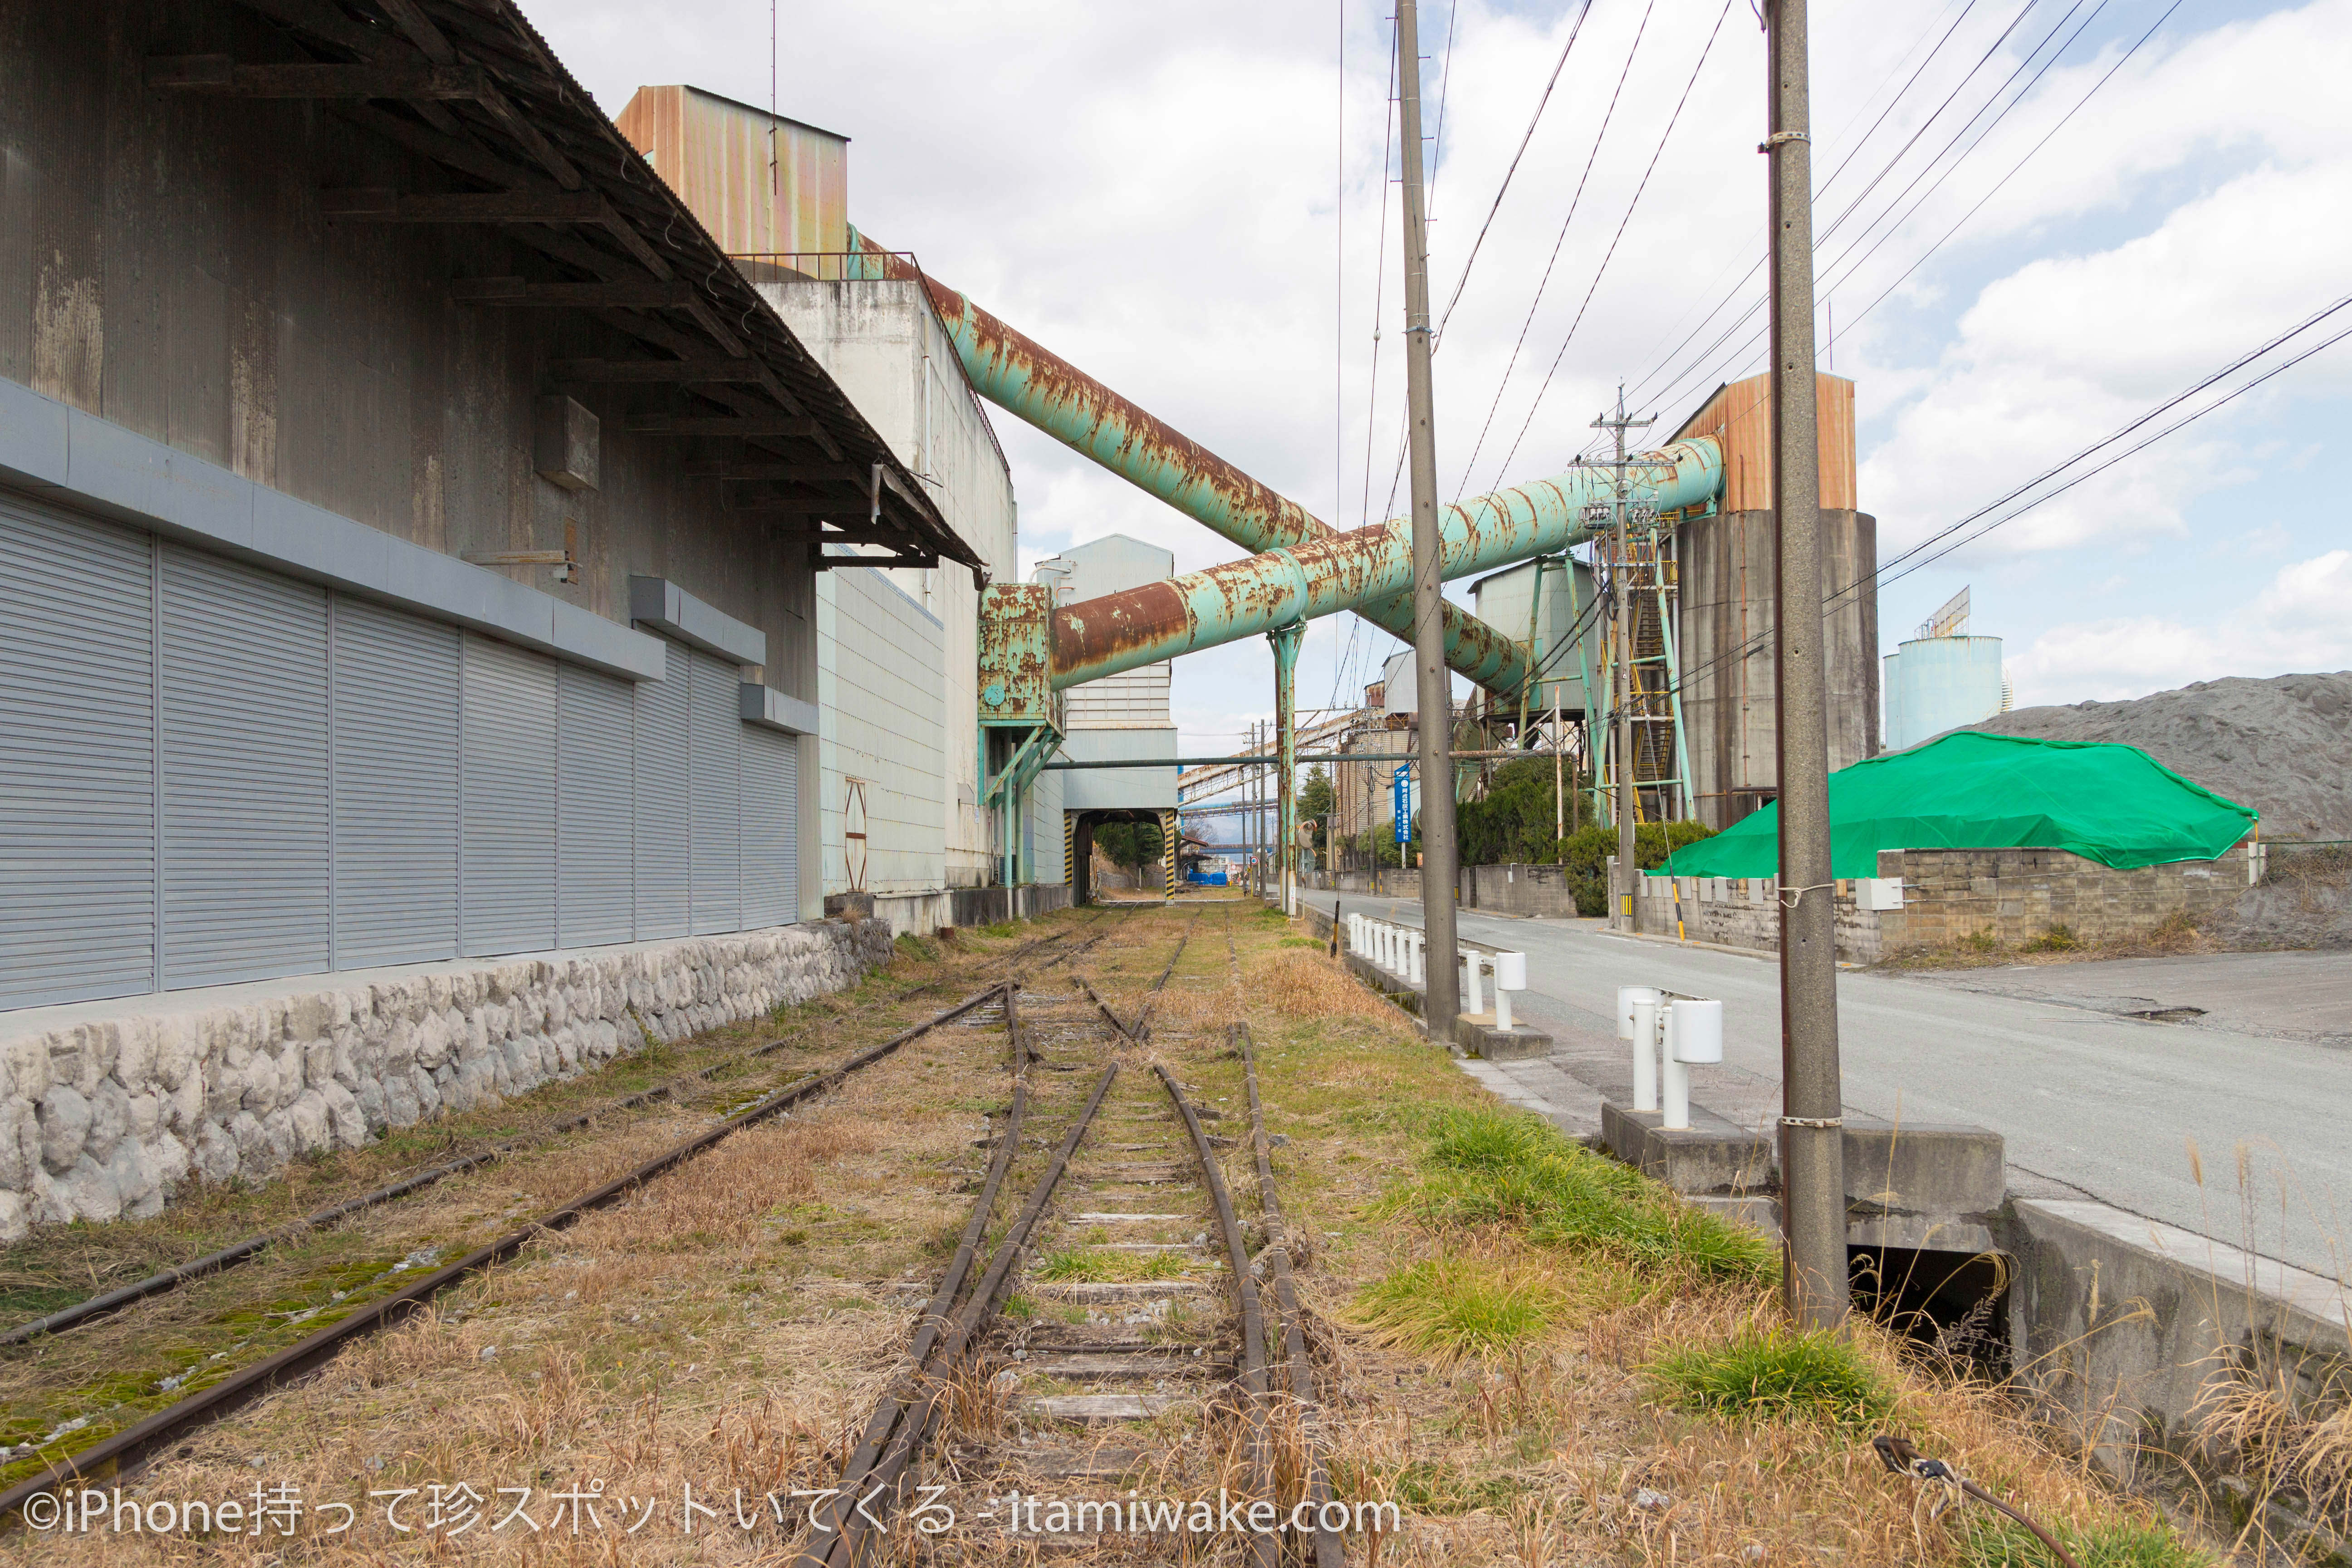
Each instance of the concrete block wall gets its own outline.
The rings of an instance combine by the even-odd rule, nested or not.
[[[2055,924],[2066,924],[2084,942],[2101,942],[2143,937],[2176,913],[2200,924],[2230,909],[2251,887],[2250,846],[2242,843],[2219,860],[2179,862],[2128,870],[2116,870],[2063,851],[2044,849],[1882,851],[1880,876],[1902,878],[1905,907],[1877,916],[1884,951],[1950,945],[1984,931],[2009,944],[2032,940]]]
[[[1837,957],[1852,963],[1873,963],[1908,950],[1956,945],[1982,931],[2007,944],[2023,943],[2063,923],[2086,944],[2146,938],[2176,912],[2200,924],[2233,906],[2252,884],[2251,846],[2240,845],[2221,858],[2117,870],[2058,849],[1886,850],[1879,857],[1881,877],[1902,880],[1904,907],[1891,911],[1863,909],[1853,879],[1834,883]],[[1637,931],[1730,946],[1768,950],[1779,944],[1777,883],[1767,879],[1644,879],[1636,904]]]
[[[384,1130],[488,1104],[596,1067],[655,1039],[671,1041],[850,985],[892,952],[888,922],[820,923],[503,961],[432,964],[230,988],[236,1001],[199,991],[24,1013],[14,1032],[0,1022],[0,1243],[21,1240],[34,1225],[154,1215],[183,1181],[267,1180],[305,1151],[362,1146]]]
[[[1464,868],[1463,906],[1519,916],[1564,919],[1578,918],[1579,912],[1563,868],[1554,864],[1511,864]]]

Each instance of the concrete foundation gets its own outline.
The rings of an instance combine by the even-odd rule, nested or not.
[[[2009,1300],[2017,1375],[2038,1397],[2047,1416],[2076,1437],[2109,1473],[2126,1480],[2175,1479],[2180,1467],[2228,1481],[2229,1456],[2211,1451],[2196,1428],[2199,1406],[2218,1384],[2252,1373],[2309,1411],[2328,1409],[2352,1377],[2352,1324],[2342,1283],[2095,1202],[2020,1198],[2010,1205],[2003,1225],[2005,1248],[2021,1261]],[[2275,1518],[2266,1522],[2292,1543],[2295,1521]],[[2345,1543],[2324,1542],[2306,1560],[2322,1560]]]
[[[384,1130],[490,1104],[630,1053],[651,1039],[674,1040],[848,986],[891,954],[892,930],[881,921],[813,923],[727,935],[562,952],[519,959],[404,966],[22,1011],[0,1022],[0,1243],[23,1239],[33,1225],[153,1215],[183,1181],[267,1181],[302,1152],[363,1145]]]
[[[1850,1245],[1973,1253],[1995,1248],[2006,1180],[2002,1138],[1990,1130],[1964,1125],[1904,1125],[1848,1114],[1843,1132]],[[1612,1154],[1675,1190],[1740,1220],[1777,1233],[1779,1175],[1774,1140],[1693,1104],[1689,1130],[1664,1130],[1660,1111],[1638,1111],[1616,1100],[1603,1100],[1602,1142]]]

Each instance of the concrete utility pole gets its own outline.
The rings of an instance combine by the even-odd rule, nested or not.
[[[1433,415],[1430,311],[1424,215],[1417,18],[1414,0],[1398,0],[1396,16],[1403,189],[1402,210],[1412,536],[1414,627],[1423,851],[1421,876],[1427,952],[1424,1012],[1433,1042],[1451,1043],[1459,1009],[1454,896],[1456,855],[1450,695],[1441,606],[1444,602]]]
[[[1614,431],[1611,592],[1614,599],[1617,710],[1617,775],[1618,882],[1614,921],[1622,930],[1632,931],[1635,923],[1633,900],[1638,888],[1635,834],[1636,795],[1633,754],[1633,678],[1632,601],[1628,539],[1625,432],[1630,428],[1646,428],[1654,419],[1631,420],[1626,416],[1621,383],[1614,418],[1605,413],[1592,422],[1594,427]]]
[[[1785,1300],[1792,1320],[1802,1329],[1838,1329],[1846,1319],[1849,1297],[1830,822],[1821,555],[1810,151],[1807,12],[1805,0],[1768,0],[1769,155],[1773,503],[1779,542],[1776,613],[1783,1109],[1780,1121]]]

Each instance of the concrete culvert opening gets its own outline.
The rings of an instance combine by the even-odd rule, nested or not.
[[[1849,1268],[1853,1306],[1938,1359],[1960,1363],[1968,1370],[1993,1378],[2006,1376],[2011,1365],[2006,1296],[2016,1269],[2007,1254],[1884,1247],[1850,1247]]]

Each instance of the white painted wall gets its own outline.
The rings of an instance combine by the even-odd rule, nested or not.
[[[865,850],[864,890],[878,893],[931,890],[945,887],[945,800],[943,624],[891,579],[922,574],[863,568],[837,568],[819,574],[817,596],[822,791],[820,815],[824,885],[828,893],[849,889],[852,780],[863,781]]]
[[[950,523],[985,562],[993,580],[1016,581],[1017,510],[1008,467],[949,341],[918,283],[894,280],[836,282],[794,279],[761,285],[761,291],[907,466],[919,476]],[[893,568],[882,573],[940,623],[936,730],[940,772],[939,798],[943,886],[988,883],[999,847],[977,803],[977,586],[966,568],[948,566],[932,569]],[[851,671],[852,660],[877,655],[835,653],[835,673],[853,690],[880,689],[887,681]],[[828,892],[842,847],[838,816],[825,819],[824,852]],[[828,761],[826,808],[837,810],[833,764]],[[849,601],[835,591],[835,626]],[[1059,860],[1059,826],[1051,837]]]

